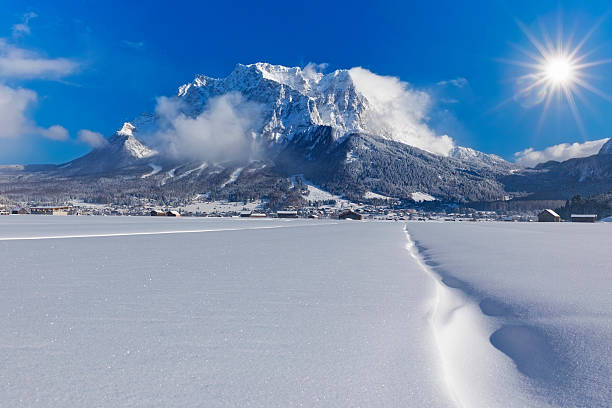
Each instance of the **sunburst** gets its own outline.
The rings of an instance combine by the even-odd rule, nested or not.
[[[516,90],[513,99],[519,102],[526,107],[533,107],[540,104],[544,106],[540,120],[541,125],[553,99],[564,101],[569,107],[582,133],[584,130],[576,101],[577,98],[587,102],[583,91],[587,91],[611,101],[611,98],[589,81],[595,77],[588,72],[589,68],[612,62],[610,59],[591,61],[587,60],[596,50],[584,51],[586,44],[603,20],[602,18],[578,43],[572,43],[572,36],[564,38],[561,22],[558,26],[556,41],[551,40],[545,27],[541,25],[541,35],[537,38],[522,22],[517,23],[531,44],[531,50],[516,46],[527,59],[504,61],[523,67],[526,72],[516,79]]]

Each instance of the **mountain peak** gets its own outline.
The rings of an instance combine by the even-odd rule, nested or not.
[[[102,149],[109,148],[114,151],[123,153],[137,159],[142,159],[157,155],[156,151],[146,146],[138,139],[134,135],[137,129],[131,122],[125,122],[121,128],[116,132],[114,136],[109,139],[109,145],[102,147]]]
[[[121,129],[116,132],[118,135],[127,136],[133,136],[133,132],[135,131],[136,127],[129,122],[124,122],[123,127],[122,125]]]

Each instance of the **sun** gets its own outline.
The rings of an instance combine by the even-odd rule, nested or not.
[[[544,67],[544,73],[548,81],[553,85],[564,85],[572,82],[574,72],[576,69],[575,64],[566,56],[558,56],[547,61]]]
[[[543,109],[538,128],[542,123],[552,101],[556,100],[559,104],[565,103],[571,111],[580,130],[584,131],[577,104],[577,99],[587,103],[584,91],[593,93],[608,100],[612,99],[590,82],[597,77],[588,72],[590,68],[600,65],[611,63],[612,59],[593,61],[587,59],[594,54],[595,49],[585,51],[589,39],[601,23],[603,19],[589,29],[585,36],[579,41],[575,41],[573,34],[567,37],[563,36],[563,28],[559,17],[556,38],[552,38],[544,25],[540,24],[541,35],[536,37],[523,23],[517,21],[520,28],[526,36],[532,47],[526,48],[516,45],[516,48],[526,57],[520,60],[501,60],[505,62],[522,67],[525,72],[514,79],[516,90],[511,100],[518,101],[524,108],[532,108],[543,103]]]

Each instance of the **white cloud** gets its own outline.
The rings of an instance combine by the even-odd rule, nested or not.
[[[79,68],[79,64],[71,59],[63,58],[46,58],[32,51],[17,47],[9,43],[4,39],[0,38],[0,79],[14,78],[18,79],[33,78],[49,78],[54,79],[63,77],[73,73]]]
[[[453,139],[446,135],[436,135],[429,127],[426,122],[432,103],[430,95],[426,92],[413,89],[406,83],[395,77],[381,76],[361,67],[352,68],[349,72],[356,89],[368,100],[370,109],[366,112],[365,121],[366,131],[376,134],[385,136],[430,152],[446,156],[455,145]]]
[[[39,98],[35,91],[6,85],[2,81],[9,80],[32,78],[60,78],[75,72],[78,67],[77,63],[69,59],[63,58],[47,58],[35,52],[18,47],[10,43],[4,38],[0,38],[0,138],[19,138],[23,136],[37,136],[59,141],[69,140],[69,133],[65,128],[59,125],[54,125],[47,128],[38,126],[29,116],[29,111]],[[18,37],[30,33],[29,21],[37,16],[34,12],[24,14],[22,22],[13,26],[13,36]]]
[[[20,37],[31,34],[31,30],[29,24],[30,20],[39,16],[33,12],[26,12],[22,17],[22,23],[20,23],[13,25],[12,30],[13,37],[17,38]]]
[[[309,62],[302,70],[303,74],[306,78],[311,79],[318,80],[320,77],[322,72],[328,67],[328,63],[319,63]]]
[[[255,135],[254,130],[260,125],[261,113],[259,105],[245,100],[239,93],[229,93],[224,95],[216,97],[210,99],[204,111],[195,118],[190,117],[181,112],[181,101],[175,98],[161,97],[157,99],[156,113],[160,120],[160,130],[150,135],[141,135],[144,139],[158,150],[175,157],[182,158],[218,161],[235,160],[246,160],[252,157],[256,147],[253,142]]]
[[[106,139],[104,137],[101,133],[95,132],[87,129],[83,129],[78,132],[78,141],[86,144],[94,148],[99,147],[107,143]]]
[[[456,77],[458,78],[438,82],[437,85],[442,86],[452,85],[458,88],[462,88],[468,85],[468,81],[466,78],[460,77]]]
[[[25,130],[31,127],[30,122],[26,115],[26,111],[37,99],[37,95],[34,91],[18,88],[16,89],[0,84],[0,138],[10,138],[17,137],[23,134]]]
[[[0,84],[0,138],[18,138],[25,135],[36,135],[55,140],[63,141],[68,139],[68,131],[61,126],[55,125],[48,128],[39,127],[28,117],[27,113],[31,106],[35,104],[38,98],[36,93],[31,90],[19,88],[13,88]]]
[[[43,137],[53,140],[59,141],[63,141],[68,140],[69,134],[67,130],[63,127],[59,125],[54,125],[48,128],[38,128],[37,134],[38,133]]]
[[[609,138],[591,141],[587,141],[583,143],[564,143],[551,146],[539,151],[532,148],[529,148],[519,152],[514,153],[515,161],[519,165],[527,167],[533,167],[539,163],[543,163],[551,160],[560,161],[564,161],[573,158],[590,156],[598,153],[605,142],[609,140]]]

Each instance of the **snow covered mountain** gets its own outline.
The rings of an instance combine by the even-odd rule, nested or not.
[[[136,128],[130,123],[124,123],[122,127],[101,146],[93,150],[88,154],[59,167],[67,173],[77,175],[93,174],[113,171],[134,166],[142,165],[144,161],[148,160],[158,155],[158,152],[144,145],[135,135]]]
[[[388,196],[409,198],[415,193],[427,194],[443,200],[464,201],[498,199],[504,195],[504,187],[497,179],[516,170],[516,166],[498,157],[455,145],[451,137],[436,134],[427,125],[426,118],[430,103],[428,94],[411,88],[395,78],[381,77],[361,68],[356,68],[323,74],[310,67],[302,68],[258,63],[249,65],[238,64],[228,76],[220,79],[199,75],[191,82],[180,87],[172,98],[159,98],[155,113],[142,115],[125,124],[101,146],[84,156],[56,168],[51,173],[61,177],[115,177],[132,178],[134,190],[138,183],[146,183],[148,188],[196,193],[216,191],[223,196],[251,191],[254,176],[266,186],[255,195],[268,194],[295,174],[302,174],[331,193],[357,198],[369,192]]]
[[[436,135],[423,123],[429,103],[428,94],[408,89],[407,85],[395,80],[384,79],[363,69],[338,70],[325,75],[308,68],[287,67],[265,63],[258,63],[249,65],[238,64],[228,77],[220,79],[199,75],[191,83],[180,86],[177,97],[182,101],[181,107],[187,116],[196,117],[203,112],[212,98],[235,92],[262,107],[262,121],[256,132],[261,139],[282,146],[291,141],[294,135],[303,133],[307,129],[320,126],[330,126],[333,130],[333,136],[336,141],[349,134],[364,133],[400,142],[434,153],[495,167],[507,168],[509,164],[499,157],[456,146],[447,135]]]

